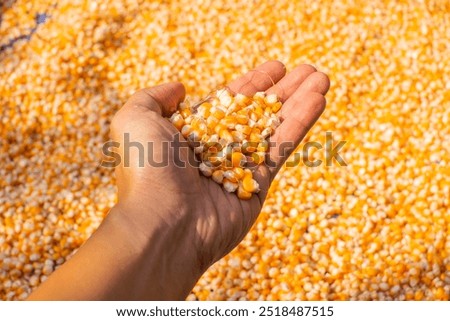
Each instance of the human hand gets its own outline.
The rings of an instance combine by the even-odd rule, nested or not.
[[[133,95],[114,118],[111,127],[111,138],[120,143],[119,153],[123,162],[116,168],[119,201],[110,215],[122,216],[132,228],[135,236],[146,246],[150,242],[155,242],[155,233],[165,240],[165,249],[161,251],[163,256],[173,256],[164,258],[172,271],[167,273],[176,279],[176,275],[183,275],[180,270],[189,270],[195,281],[209,266],[232,250],[245,236],[257,218],[272,180],[286,159],[303,138],[324,110],[326,102],[324,97],[329,87],[328,77],[309,65],[300,65],[285,76],[285,66],[277,61],[269,61],[231,83],[228,87],[231,91],[251,96],[258,91],[277,94],[284,104],[280,112],[282,123],[271,138],[272,145],[268,155],[276,166],[260,165],[254,175],[261,188],[261,192],[252,196],[251,200],[241,200],[233,193],[229,193],[211,179],[203,176],[193,164],[194,154],[189,148],[175,149],[161,142],[172,142],[178,131],[164,116],[168,117],[176,110],[178,103],[184,99],[185,89],[180,83],[170,83],[142,90]],[[138,142],[144,148],[142,153],[137,147],[131,147],[125,156],[125,134],[129,134],[129,142]],[[150,154],[155,162],[164,159],[168,161],[167,166],[153,166],[148,164]],[[176,154],[186,163],[185,168],[175,165]],[[287,149],[280,146],[284,142],[293,142]],[[125,166],[123,159],[128,156],[130,166]],[[152,142],[153,150],[149,152],[148,142]]]
[[[253,175],[259,183],[261,191],[248,200],[241,200],[236,195],[224,191],[221,186],[200,174],[195,165],[193,152],[189,148],[179,149],[162,144],[174,141],[177,130],[165,117],[173,113],[184,96],[184,87],[177,82],[138,91],[115,116],[111,125],[111,138],[119,144],[117,156],[122,160],[116,168],[119,201],[97,230],[69,261],[59,268],[36,290],[30,295],[29,300],[144,300],[185,299],[199,278],[209,266],[232,250],[244,237],[258,216],[272,180],[288,156],[298,144],[323,111],[326,103],[324,96],[329,87],[328,77],[307,65],[301,65],[285,76],[285,67],[279,61],[269,61],[231,83],[228,89],[250,96],[257,91],[275,92],[284,104],[280,112],[282,123],[271,137],[273,145],[268,152],[273,168],[261,164]],[[149,155],[153,161],[168,160],[167,166],[153,166],[148,163]],[[185,162],[186,166],[176,166],[174,161],[177,154],[184,162],[191,158],[191,163]],[[280,144],[286,142],[291,142],[286,150]],[[152,142],[153,150],[149,150],[148,142]],[[125,146],[127,141],[130,148],[126,152]]]

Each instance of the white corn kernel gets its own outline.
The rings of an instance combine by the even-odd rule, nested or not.
[[[235,101],[238,105],[242,105],[242,106],[247,104],[250,100],[248,97],[242,94],[239,93],[235,95]]]
[[[224,95],[222,95],[219,97],[220,103],[221,105],[225,107],[229,107],[232,103],[233,101],[232,97],[228,94]]]
[[[237,182],[236,172],[235,174],[235,172],[231,170],[228,170],[223,173],[223,177],[232,182]]]
[[[204,146],[202,143],[200,146],[194,147],[194,153],[197,154],[201,154],[204,150]]]
[[[278,100],[277,95],[275,94],[270,94],[265,97],[265,102],[268,104],[275,104]]]
[[[268,127],[270,128],[266,128],[261,132],[261,136],[264,138],[262,139],[265,139],[272,134],[272,128]]]
[[[212,168],[203,163],[200,163],[199,168],[201,172],[204,176],[209,177],[211,176],[213,171]]]
[[[225,179],[224,179],[223,183],[224,189],[228,192],[232,193],[235,192],[238,187],[238,183],[231,182]]]
[[[184,125],[181,130],[182,135],[185,137],[187,137],[192,131],[192,127],[189,125]]]
[[[255,99],[264,99],[265,95],[265,92],[261,91],[256,93],[255,93],[253,97]]]

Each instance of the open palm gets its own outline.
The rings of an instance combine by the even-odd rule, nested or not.
[[[193,151],[186,147],[178,148],[172,144],[176,141],[185,141],[182,137],[176,135],[177,131],[166,118],[174,112],[179,102],[184,99],[185,91],[181,83],[170,83],[142,90],[132,96],[114,118],[111,128],[112,139],[119,142],[122,162],[116,169],[117,180],[119,191],[119,204],[144,234],[146,225],[157,224],[178,232],[174,237],[174,242],[194,254],[203,270],[232,250],[245,236],[257,218],[272,180],[288,156],[299,143],[324,110],[326,102],[324,97],[329,87],[328,77],[309,65],[301,65],[285,75],[285,66],[277,61],[268,61],[230,84],[228,88],[233,92],[250,96],[259,90],[277,94],[284,104],[280,112],[282,123],[271,138],[273,145],[269,152],[269,157],[275,166],[260,165],[254,175],[261,188],[261,192],[252,196],[251,200],[241,200],[233,193],[229,193],[211,179],[202,176],[196,166]],[[144,153],[135,146],[125,150],[125,134],[129,135],[129,142],[140,143],[144,148]],[[162,166],[153,166],[150,161],[157,162],[164,160],[168,163]],[[291,142],[287,145],[279,147],[282,142]],[[186,166],[180,166],[180,159]],[[151,150],[148,146],[149,141],[152,145]],[[127,164],[123,161],[127,158]]]

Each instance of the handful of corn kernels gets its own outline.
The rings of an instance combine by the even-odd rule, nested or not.
[[[204,176],[210,177],[219,184],[223,184],[224,189],[229,192],[236,192],[239,199],[250,199],[253,193],[259,193],[259,185],[253,178],[253,170],[264,161],[269,148],[268,138],[280,124],[280,120],[276,113],[280,110],[282,104],[275,94],[267,95],[263,92],[257,92],[252,98],[239,94],[234,95],[225,88],[214,92],[204,101],[192,107],[187,101],[180,104],[177,112],[173,114],[170,120],[186,139],[194,151],[197,158],[200,162],[199,169]]]

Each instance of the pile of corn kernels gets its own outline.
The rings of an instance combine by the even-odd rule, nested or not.
[[[93,233],[116,200],[113,172],[100,166],[102,144],[107,140],[110,121],[127,97],[140,88],[177,80],[182,81],[195,102],[256,65],[270,59],[283,60],[289,70],[299,63],[312,63],[331,77],[327,110],[305,139],[334,147],[341,141],[348,141],[339,152],[348,166],[337,165],[309,167],[302,164],[281,170],[274,182],[260,217],[249,234],[235,250],[216,264],[200,279],[189,299],[244,300],[268,299],[337,300],[448,300],[450,293],[450,61],[450,2],[443,0],[367,1],[362,5],[350,0],[305,1],[275,0],[265,1],[181,0],[177,1],[103,0],[7,0],[0,3],[0,300],[22,300]],[[324,147],[310,155],[311,159],[325,159]],[[325,142],[326,131],[332,132],[334,142]]]
[[[179,105],[178,109],[170,118],[171,123],[179,130],[194,152],[199,162],[199,170],[205,177],[211,177],[216,183],[221,184],[226,191],[231,193],[235,192],[240,199],[247,200],[260,191],[259,184],[253,177],[253,171],[264,162],[269,149],[269,137],[281,123],[280,119],[277,113],[283,105],[275,93],[267,95],[263,92],[256,92],[251,98],[239,93],[235,94],[225,88],[216,91],[210,95],[203,101],[193,105],[187,100]]]

